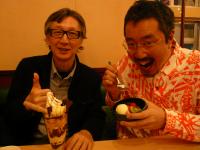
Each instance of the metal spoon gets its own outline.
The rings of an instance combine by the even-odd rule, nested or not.
[[[121,80],[120,79],[118,73],[117,75],[117,79],[116,77],[117,81],[117,87],[121,89],[119,90],[123,90],[127,89],[127,85]],[[111,61],[108,61],[108,64],[112,66],[112,65]]]

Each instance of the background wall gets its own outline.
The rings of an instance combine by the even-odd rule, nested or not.
[[[135,0],[1,0],[0,11],[0,43],[1,47],[0,52],[0,70],[11,70],[15,69],[19,61],[24,57],[36,55],[40,55],[48,53],[48,49],[44,41],[43,25],[47,18],[50,14],[58,9],[65,7],[69,7],[76,10],[83,15],[86,21],[87,29],[87,37],[89,38],[84,41],[84,45],[85,49],[79,53],[80,60],[84,63],[92,67],[105,67],[110,59],[114,63],[119,59],[124,52],[122,45],[123,37],[123,20],[127,10],[134,1]]]

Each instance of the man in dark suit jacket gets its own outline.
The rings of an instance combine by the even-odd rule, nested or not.
[[[41,121],[43,114],[25,103],[26,101],[43,108],[46,102],[46,94],[49,90],[60,93],[60,87],[64,81],[64,88],[66,88],[66,92],[61,91],[72,104],[69,108],[68,115],[68,135],[69,139],[66,143],[70,148],[74,147],[87,149],[91,149],[93,140],[99,140],[101,137],[105,116],[101,108],[103,104],[101,92],[100,88],[101,84],[101,78],[94,70],[84,64],[80,63],[76,53],[81,46],[82,41],[86,33],[85,24],[83,18],[75,11],[65,8],[53,13],[47,20],[45,26],[46,41],[51,51],[48,55],[30,57],[28,58],[24,58],[19,64],[15,72],[8,96],[6,108],[6,120],[11,130],[12,136],[14,136],[14,140],[12,144],[21,145],[28,144],[32,144],[35,138],[35,134]],[[37,88],[33,87],[36,81],[39,86]],[[58,79],[60,80],[59,85],[56,83]]]

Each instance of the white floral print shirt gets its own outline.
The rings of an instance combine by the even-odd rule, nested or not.
[[[117,134],[119,138],[144,137],[169,134],[186,140],[200,142],[200,51],[196,50],[190,50],[182,48],[174,41],[173,45],[174,49],[172,55],[162,69],[158,74],[151,78],[146,78],[140,71],[136,64],[126,55],[119,61],[118,66],[118,71],[122,76],[123,80],[128,84],[128,90],[124,91],[121,96],[121,99],[128,97],[142,97],[148,100],[165,109],[166,115],[166,124],[163,130],[134,129],[122,127],[118,122],[117,125]],[[114,103],[111,99],[107,93],[106,98],[106,104],[112,107]]]

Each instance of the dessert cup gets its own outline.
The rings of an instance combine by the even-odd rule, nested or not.
[[[48,135],[49,141],[53,150],[63,150],[63,149],[67,134],[67,114],[65,113],[60,116],[52,116],[54,117],[46,115],[45,114],[44,121],[45,119],[45,124]]]
[[[66,102],[58,99],[55,97],[54,96],[52,92],[48,92],[47,95],[47,102],[46,106],[47,110],[48,113],[44,114],[44,119],[46,128],[48,135],[49,141],[53,150],[62,150],[64,149],[64,145],[67,135],[68,131],[67,124],[67,119]]]
[[[129,105],[131,103],[135,103],[137,107],[141,108],[136,112],[134,113],[138,113],[147,109],[148,106],[144,99],[140,98],[127,98],[122,100],[121,100],[115,103],[115,105],[113,107],[113,112],[117,120],[122,121],[133,121],[138,119],[127,119],[125,114],[120,114],[116,112],[116,109],[118,105],[123,104]]]

